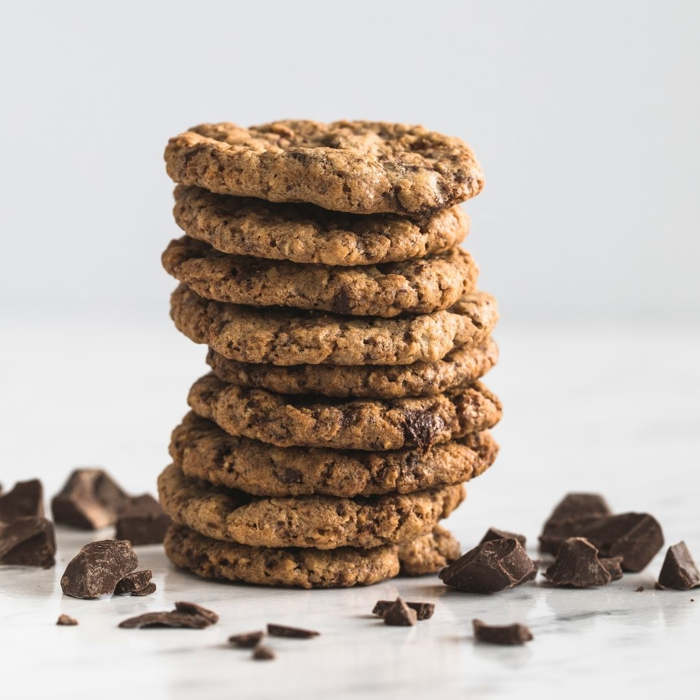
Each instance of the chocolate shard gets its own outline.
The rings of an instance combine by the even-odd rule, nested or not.
[[[177,628],[200,629],[206,628],[212,624],[209,620],[198,614],[194,614],[175,611],[163,611],[147,613],[123,620],[118,626],[127,629],[170,628]]]
[[[275,624],[267,623],[267,631],[268,635],[272,636],[305,639],[315,637],[320,635],[320,633],[316,631],[305,629]]]
[[[659,577],[657,582],[664,588],[669,588],[677,590],[688,590],[700,586],[700,573],[685,542],[682,541],[669,547],[666,553]]]
[[[93,599],[103,595],[113,594],[117,585],[127,574],[136,569],[138,563],[136,555],[128,541],[114,540],[103,540],[86,544],[69,563],[61,579],[61,586],[64,594],[78,598]]]
[[[557,505],[545,523],[539,539],[541,552],[556,555],[559,547],[564,540],[570,537],[581,535],[581,528],[594,522],[600,518],[612,514],[606,500],[600,494],[590,493],[569,493]]]
[[[40,518],[44,517],[43,496],[43,485],[37,478],[32,480],[17,482],[12,490],[0,496],[0,521],[9,523],[19,518],[35,516]]]
[[[146,588],[151,584],[152,570],[137,570],[129,573],[118,581],[114,591],[115,595],[122,595],[129,594],[134,595]]]
[[[385,625],[396,626],[412,626],[416,624],[417,620],[417,612],[413,609],[408,607],[401,597],[398,597],[385,612],[383,617]]]
[[[252,656],[253,660],[271,660],[275,659],[275,653],[268,647],[259,643],[254,649]]]
[[[121,488],[104,470],[96,468],[82,468],[73,471],[61,490],[52,500],[51,504],[54,521],[59,524],[63,524],[81,529],[94,530],[113,525],[116,521],[118,512],[128,502],[129,497]]]
[[[164,512],[158,501],[148,494],[130,498],[119,510],[116,525],[116,539],[126,539],[136,546],[162,543],[171,520]]]
[[[439,576],[447,585],[462,591],[473,593],[491,593],[511,588],[535,577],[537,569],[518,540],[511,538],[486,541],[468,552],[440,572]]]
[[[410,608],[416,611],[417,620],[421,621],[429,619],[433,616],[435,607],[434,603],[424,602],[416,602],[406,601],[406,605]],[[394,603],[394,601],[386,600],[378,600],[371,613],[383,618],[386,612]]]
[[[552,585],[561,587],[584,588],[606,585],[612,580],[611,574],[599,559],[597,548],[584,538],[578,537],[573,537],[565,540],[561,545],[554,563],[545,572],[545,576]]]
[[[46,568],[52,567],[55,563],[56,543],[53,523],[42,517],[31,516],[18,518],[9,523],[0,522],[0,564],[7,565],[34,566]]]
[[[56,625],[61,626],[75,626],[79,624],[78,620],[66,614],[60,614],[57,620]]]
[[[621,579],[623,577],[622,562],[622,556],[617,556],[615,557],[609,557],[599,558],[602,564],[611,576],[611,580],[614,581]]]
[[[231,635],[228,639],[229,645],[239,648],[253,648],[257,646],[264,636],[264,632],[261,630]]]
[[[490,527],[482,538],[479,544],[483,544],[485,542],[500,539],[516,539],[524,548],[526,545],[526,539],[525,535],[510,532],[498,529],[499,528]]]
[[[533,639],[533,636],[529,628],[519,623],[503,626],[497,626],[489,625],[478,619],[473,619],[472,623],[473,627],[474,636],[477,641],[499,645],[521,645]]]
[[[603,517],[581,528],[578,536],[584,537],[597,547],[602,557],[622,556],[622,570],[632,572],[638,572],[645,568],[658,551],[663,547],[664,539],[661,527],[657,520],[649,514],[630,512]]]
[[[175,603],[175,611],[183,613],[199,615],[208,620],[210,624],[214,624],[218,622],[219,618],[219,615],[213,611],[195,603],[183,601],[179,601]]]

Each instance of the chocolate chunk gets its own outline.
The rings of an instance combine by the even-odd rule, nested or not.
[[[599,559],[597,548],[584,538],[578,537],[573,537],[565,540],[561,545],[554,563],[545,572],[545,576],[550,583],[556,586],[579,588],[584,588],[605,585],[611,582],[611,574]]]
[[[668,548],[659,577],[658,582],[662,587],[678,590],[688,590],[700,586],[700,573],[684,541],[682,541]]]
[[[641,585],[635,589],[635,592],[643,592],[645,590],[643,586]]]
[[[118,625],[120,628],[135,629],[162,628],[178,628],[201,629],[208,627],[213,623],[201,615],[174,611],[168,611],[147,613],[124,620]]]
[[[523,547],[516,539],[509,538],[486,541],[468,552],[440,572],[439,575],[445,584],[462,591],[474,593],[491,593],[511,588],[535,577],[537,570]]]
[[[433,615],[435,607],[434,603],[424,602],[413,602],[407,601],[406,605],[410,608],[416,611],[418,621],[430,619]],[[378,600],[372,611],[373,614],[383,617],[388,609],[394,604],[394,601],[386,600]]]
[[[211,624],[217,623],[219,619],[219,615],[213,611],[197,604],[183,601],[175,602],[175,611],[188,614],[199,615],[205,619]]]
[[[12,522],[8,523],[0,522],[0,564],[7,565],[34,566],[46,568],[54,566],[56,549],[54,526],[50,521],[42,517],[19,517]]]
[[[116,586],[114,591],[115,595],[121,595],[128,594],[135,595],[150,585],[152,576],[152,570],[139,570],[130,572],[119,581]]]
[[[272,636],[304,639],[321,635],[316,631],[299,628],[267,623],[267,631],[268,635]]]
[[[600,558],[600,561],[611,576],[611,580],[614,581],[621,579],[623,577],[622,562],[622,556],[617,556],[615,557],[608,557]]]
[[[104,470],[95,468],[74,469],[61,491],[51,500],[54,522],[82,529],[93,530],[112,525],[116,522],[118,512],[128,501],[128,496]]]
[[[592,493],[569,493],[558,504],[545,523],[539,539],[540,545],[540,551],[556,555],[560,544],[569,537],[581,536],[581,528],[594,522],[599,518],[610,515],[611,511],[605,500],[601,495]]]
[[[436,435],[444,429],[444,420],[440,417],[432,409],[426,409],[422,410],[406,411],[403,427],[403,430],[406,442],[415,444],[419,449],[427,449],[432,443]]]
[[[148,493],[143,495],[131,498],[119,511],[116,524],[116,539],[127,539],[135,546],[162,543],[171,520],[163,511],[159,503]]]
[[[56,625],[61,626],[74,626],[78,625],[78,620],[66,614],[60,614],[57,620]]]
[[[253,648],[257,646],[264,636],[264,632],[262,630],[233,635],[228,638],[228,642],[233,646],[239,648]]]
[[[482,642],[499,645],[521,645],[528,641],[532,640],[533,636],[529,628],[521,624],[517,623],[505,626],[495,626],[487,624],[478,619],[473,619],[472,623],[474,635],[476,640]]]
[[[82,547],[80,551],[69,563],[61,579],[61,586],[64,594],[79,598],[91,599],[114,593],[116,587],[119,581],[136,568],[138,563],[137,558],[128,541],[114,540],[103,540],[90,543]]]
[[[273,660],[275,656],[274,652],[268,647],[259,643],[255,648],[252,654],[252,658],[256,660]]]
[[[497,539],[516,539],[524,548],[526,545],[526,538],[524,535],[510,532],[491,527],[487,531],[481,540],[479,544]]]
[[[12,490],[0,496],[0,521],[8,523],[22,517],[36,516],[40,518],[44,516],[43,497],[43,485],[37,478],[32,480],[17,482]]]
[[[581,528],[579,536],[584,537],[597,547],[602,557],[622,556],[622,570],[633,572],[641,571],[662,547],[664,542],[661,527],[655,518],[648,514],[631,512],[601,518]]]
[[[417,620],[417,612],[413,609],[409,608],[401,598],[399,596],[383,614],[384,624],[392,626],[412,626],[416,624]]]

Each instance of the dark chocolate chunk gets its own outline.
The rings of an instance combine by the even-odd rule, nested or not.
[[[60,614],[57,620],[56,625],[61,626],[74,626],[78,625],[78,620],[66,614]]]
[[[406,605],[410,608],[416,611],[418,621],[430,619],[433,615],[435,607],[434,603],[424,602],[413,602],[407,601]],[[386,600],[378,600],[373,609],[372,613],[382,618],[386,612],[394,603],[394,601]]]
[[[554,563],[545,572],[545,576],[550,583],[555,586],[579,588],[583,588],[606,585],[612,580],[611,574],[599,559],[597,548],[584,538],[578,537],[573,537],[565,540],[561,545]]]
[[[264,632],[260,630],[251,632],[243,633],[232,635],[228,638],[229,645],[239,648],[253,648],[257,646],[264,636]]]
[[[17,482],[12,490],[0,496],[0,521],[8,523],[22,517],[36,516],[40,518],[44,516],[43,498],[43,485],[37,478],[32,480]]]
[[[52,567],[55,563],[56,543],[53,523],[42,517],[20,517],[9,523],[0,522],[0,564],[7,565],[34,566],[46,568]]]
[[[151,612],[129,618],[119,623],[119,628],[136,629],[161,628],[178,628],[201,629],[211,626],[212,622],[198,614],[196,614],[174,611]]]
[[[484,542],[499,539],[516,539],[524,548],[526,545],[526,538],[524,535],[510,532],[491,527],[487,531],[481,540],[479,544],[483,544]]]
[[[143,495],[131,498],[119,511],[116,524],[116,539],[126,539],[131,541],[134,546],[162,543],[167,529],[171,521],[158,502],[150,494]]]
[[[131,594],[134,595],[141,591],[150,585],[152,576],[152,570],[139,570],[130,572],[119,581],[116,586],[114,592],[117,595]]]
[[[268,635],[272,636],[305,639],[315,637],[320,635],[320,633],[316,631],[293,627],[276,624],[267,623],[267,631]]]
[[[116,522],[118,512],[128,501],[129,497],[104,470],[95,468],[85,468],[74,470],[61,490],[51,501],[54,522],[82,529],[93,530],[112,525]]]
[[[91,599],[114,593],[116,587],[119,581],[136,568],[138,563],[136,555],[128,541],[116,540],[103,540],[90,543],[82,547],[80,551],[69,563],[61,579],[61,586],[64,594],[79,598]]]
[[[558,504],[545,523],[539,539],[540,545],[540,551],[556,555],[560,544],[569,537],[581,536],[581,528],[611,513],[610,509],[602,495],[591,493],[569,493]]]
[[[179,601],[175,603],[175,611],[183,613],[199,615],[205,619],[211,624],[217,623],[219,619],[219,615],[213,611],[197,604],[191,602]]]
[[[597,547],[602,557],[621,556],[623,571],[637,572],[642,570],[662,547],[664,540],[661,527],[655,518],[648,514],[630,512],[601,518],[582,527],[578,536],[584,537]]]
[[[658,582],[662,587],[678,590],[688,590],[700,586],[700,573],[684,540],[668,548],[659,577]]]
[[[406,412],[403,425],[403,430],[406,441],[410,443],[414,443],[419,449],[427,449],[432,443],[438,433],[445,428],[445,424],[443,418],[437,415],[435,411],[431,409],[426,409],[422,410],[410,410]]]
[[[462,591],[474,593],[491,593],[511,588],[535,577],[537,569],[518,540],[512,538],[491,540],[478,545],[441,571],[439,575],[445,584]]]
[[[413,609],[408,607],[404,601],[398,597],[385,612],[383,616],[385,625],[396,626],[412,626],[416,624],[417,620],[417,612]]]
[[[600,561],[611,576],[611,580],[614,581],[621,579],[623,577],[622,562],[622,556],[617,556],[615,557],[608,557],[600,558]]]
[[[259,643],[255,648],[252,654],[252,658],[255,660],[273,660],[275,657],[275,653],[268,647]]]
[[[503,626],[495,626],[487,624],[478,619],[473,619],[472,623],[474,635],[476,640],[482,642],[499,645],[521,645],[533,639],[533,636],[529,628],[519,623]]]

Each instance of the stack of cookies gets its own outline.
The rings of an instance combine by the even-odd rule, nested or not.
[[[402,574],[433,573],[460,555],[458,542],[438,524],[465,499],[464,483],[490,467],[499,449],[488,431],[501,417],[500,401],[478,380],[496,363],[497,349],[490,335],[498,317],[494,298],[476,289],[478,269],[469,254],[459,247],[470,225],[458,204],[480,192],[484,177],[470,149],[462,141],[412,126],[371,122],[281,121],[247,129],[228,123],[200,125],[170,140],[164,154],[168,173],[176,183],[174,216],[186,235],[170,243],[162,257],[164,268],[181,283],[171,297],[171,315],[178,329],[194,342],[208,345],[209,372],[194,383],[187,398],[191,410],[173,432],[170,449],[173,462],[159,477],[160,500],[173,522],[164,546],[172,562],[203,577],[270,585],[325,587],[373,583]]]

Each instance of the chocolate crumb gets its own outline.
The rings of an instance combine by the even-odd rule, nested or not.
[[[666,553],[658,581],[662,587],[678,590],[688,590],[700,586],[700,573],[685,542],[682,541],[669,547]]]
[[[228,638],[229,645],[239,648],[253,648],[257,646],[264,636],[264,632],[260,630],[251,632],[243,633],[232,635]]]
[[[635,592],[643,592],[645,590],[643,586],[641,585],[635,589]]]
[[[306,639],[318,636],[321,634],[316,631],[305,629],[275,624],[267,623],[267,631],[268,635],[273,636],[291,638]]]
[[[545,576],[552,585],[561,587],[584,588],[605,585],[611,582],[612,578],[611,574],[598,557],[598,550],[586,539],[579,537],[573,537],[565,540],[561,545],[554,563],[545,572]]]
[[[255,648],[252,654],[252,658],[255,660],[271,660],[275,659],[275,653],[268,647],[259,643]]]
[[[481,642],[500,645],[521,645],[528,641],[532,640],[533,636],[529,628],[521,624],[517,623],[505,626],[495,626],[487,624],[478,619],[473,619],[472,623],[475,639]]]
[[[435,607],[434,603],[424,602],[413,602],[407,601],[406,605],[410,608],[416,611],[418,621],[421,621],[429,619],[433,616]],[[383,617],[388,609],[394,604],[394,601],[386,600],[378,600],[373,608],[372,613],[380,617]]]
[[[416,624],[417,620],[417,612],[413,609],[408,607],[400,597],[398,597],[385,612],[383,617],[385,625],[396,626],[412,626]]]
[[[56,625],[61,626],[74,626],[78,625],[78,620],[66,614],[60,614],[57,620]]]
[[[516,539],[524,548],[526,545],[526,539],[525,535],[510,532],[498,529],[499,528],[490,527],[482,538],[479,544],[497,539]]]

